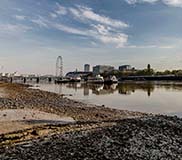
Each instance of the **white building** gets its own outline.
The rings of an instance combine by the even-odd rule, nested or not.
[[[114,67],[113,66],[105,65],[97,65],[93,67],[93,74],[96,75],[101,74],[105,72],[110,72],[114,70]]]

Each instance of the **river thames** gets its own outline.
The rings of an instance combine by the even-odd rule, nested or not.
[[[75,83],[59,84],[45,83],[33,84],[34,88],[52,92],[60,94],[64,94],[65,96],[82,102],[91,104],[102,105],[113,108],[118,109],[134,111],[138,111],[152,113],[174,115],[182,116],[182,104],[181,106],[182,98],[182,82],[122,82],[124,83],[114,84],[109,86],[101,84],[95,84]]]

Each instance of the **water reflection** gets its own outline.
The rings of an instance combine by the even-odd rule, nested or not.
[[[141,90],[147,93],[147,94],[150,98],[151,93],[153,92],[155,88],[155,84],[151,82],[147,82],[145,83],[120,83],[117,87],[119,94],[132,95],[130,94],[135,93],[136,90]]]
[[[62,94],[63,89],[61,88],[65,87],[68,88],[76,90],[74,91],[83,90],[83,95],[85,96],[89,96],[89,94],[101,95],[112,94],[118,91],[119,94],[125,95],[129,95],[133,94],[137,91],[141,91],[146,92],[147,96],[150,97],[153,92],[158,88],[168,90],[173,90],[182,91],[182,83],[178,82],[137,82],[124,82],[122,83],[109,85],[101,84],[96,84],[78,83],[72,83],[56,85],[55,87],[56,89],[56,93],[58,93]]]
[[[138,111],[152,113],[157,113],[173,115],[178,115],[182,113],[182,103],[181,99],[182,95],[182,82],[122,82],[124,83],[110,85],[96,84],[77,83],[61,84],[53,84],[39,83],[38,85],[40,89],[65,95],[70,97],[69,98],[78,100],[87,103],[99,105],[103,105],[108,106],[112,108],[128,110],[134,111]]]
[[[91,93],[97,95],[112,94],[117,90],[117,84],[108,85],[100,84],[96,84],[80,83],[68,83],[70,84],[66,84],[64,85],[68,88],[71,88],[75,90],[76,91],[80,89],[83,89],[83,95],[85,96],[89,96],[90,92],[91,89]]]

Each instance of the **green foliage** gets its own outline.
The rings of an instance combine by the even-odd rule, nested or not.
[[[154,74],[156,75],[171,75],[182,76],[182,70],[175,70],[169,71],[171,70],[166,70],[162,72],[159,72],[159,71]]]
[[[140,70],[135,70],[123,71],[115,70],[111,72],[106,72],[100,75],[104,76],[102,77],[107,77],[113,75],[117,77],[117,78],[121,77],[134,76],[139,76],[154,75],[154,76],[157,75],[169,75],[182,76],[182,70],[175,70],[169,71],[171,70],[159,71],[154,71],[154,69],[152,69],[150,64],[148,64],[146,69]]]
[[[153,75],[154,74],[154,70],[152,69],[148,70],[150,69],[146,69],[142,70],[138,70],[136,73],[136,75],[140,76],[145,75]]]

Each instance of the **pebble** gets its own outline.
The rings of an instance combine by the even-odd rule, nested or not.
[[[14,147],[10,147],[0,151],[0,155],[1,159],[15,159],[19,160],[28,159],[40,159],[44,160],[51,159],[57,160],[59,159],[63,160],[72,159],[78,160],[81,159],[96,160],[107,159],[114,160],[112,159],[133,160],[156,160],[160,159],[167,160],[182,160],[182,151],[181,147],[182,139],[182,120],[176,117],[158,116],[151,116],[153,117],[120,120],[116,122],[116,125],[108,127],[104,127],[93,131],[87,131],[87,135],[84,131],[75,131],[68,133],[51,136],[49,138],[37,140],[26,144],[19,144]]]
[[[172,118],[165,117],[156,117],[152,116],[148,118],[148,114],[137,112],[132,112],[112,109],[102,106],[104,107],[87,104],[69,99],[57,94],[29,88],[22,85],[20,86],[13,83],[13,87],[9,85],[9,91],[10,95],[8,98],[0,97],[0,109],[20,109],[24,108],[29,109],[39,109],[37,110],[53,113],[59,115],[66,115],[71,117],[80,122],[85,122],[85,125],[90,122],[102,122],[113,121],[116,123],[111,127],[104,127],[97,130],[88,129],[88,131],[74,131],[63,134],[54,135],[48,139],[42,139],[34,140],[25,144],[20,144],[6,148],[0,147],[0,159],[15,159],[19,160],[28,159],[56,160],[61,159],[61,160],[74,159],[91,159],[95,160],[100,159],[145,159],[150,158],[154,159],[170,158],[170,157],[178,159],[182,158],[180,148],[182,141],[181,135],[182,131],[182,121],[176,117]],[[38,133],[35,129],[31,134],[37,137]],[[133,119],[123,119],[128,117],[136,117]],[[144,118],[135,118],[138,117],[142,117],[147,116]]]

